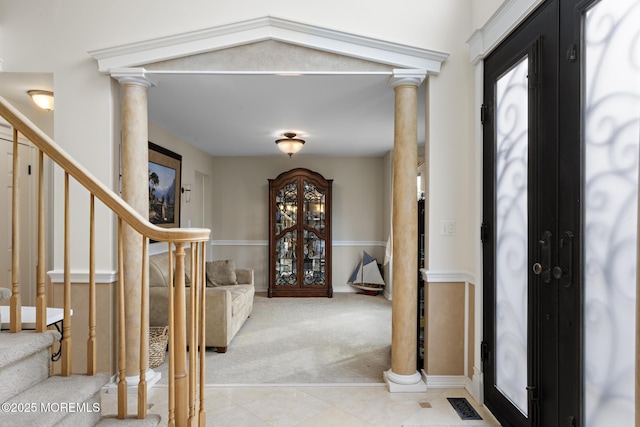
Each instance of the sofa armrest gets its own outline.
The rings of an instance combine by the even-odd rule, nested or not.
[[[228,343],[229,332],[229,328],[232,323],[232,303],[231,292],[223,287],[216,287],[214,288],[206,288],[205,293],[206,316],[205,333],[207,346],[214,347],[226,347]],[[168,324],[168,296],[169,288],[157,287],[151,287],[149,291],[150,308],[149,321],[149,326],[164,326]],[[186,288],[186,301],[187,323],[189,318],[190,304],[190,288]]]
[[[231,292],[223,287],[215,287],[211,288],[206,288],[205,293],[206,316],[205,329],[206,341],[209,346],[215,346],[226,347],[227,343],[228,329],[231,324],[232,312],[232,303]],[[210,344],[215,342],[215,345]]]
[[[236,269],[236,280],[238,284],[249,284],[253,285],[254,283],[254,270],[252,269]]]

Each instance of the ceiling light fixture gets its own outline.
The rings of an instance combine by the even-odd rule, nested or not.
[[[280,150],[289,155],[289,157],[298,152],[302,147],[305,143],[305,141],[296,137],[296,133],[287,132],[283,134],[286,138],[276,140],[275,142]]]
[[[29,90],[27,93],[30,95],[36,105],[40,108],[47,111],[52,111],[54,108],[54,96],[53,92],[49,91],[41,90]]]

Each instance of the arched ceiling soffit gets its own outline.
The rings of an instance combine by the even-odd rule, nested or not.
[[[174,67],[207,67],[207,71],[212,71],[211,64],[221,64],[223,58],[228,60],[230,56],[245,56],[237,53],[255,52],[262,47],[268,47],[268,52],[262,52],[264,60],[266,55],[274,54],[275,58],[268,57],[263,64],[243,58],[233,58],[226,71],[270,71],[264,67],[277,67],[276,71],[286,71],[285,66],[291,65],[291,70],[302,71],[300,67],[323,66],[322,71],[331,71],[331,66],[337,71],[386,71],[399,68],[424,70],[428,74],[437,74],[449,54],[322,28],[274,17],[265,17],[236,23],[102,49],[93,50],[88,53],[97,60],[99,69],[102,73],[111,73],[116,69],[139,67],[160,67],[164,70]],[[295,62],[296,57],[309,54],[312,49],[314,63],[305,65],[309,57],[305,55],[305,61]]]

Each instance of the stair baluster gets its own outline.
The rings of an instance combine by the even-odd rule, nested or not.
[[[204,297],[206,245],[211,231],[204,229],[167,229],[153,225],[73,159],[47,135],[0,96],[0,115],[13,127],[12,236],[12,268],[10,308],[10,333],[22,331],[22,304],[21,295],[24,290],[19,273],[20,269],[19,201],[20,181],[18,142],[19,135],[31,141],[38,150],[37,221],[37,263],[36,267],[35,330],[48,340],[42,343],[46,348],[58,334],[47,329],[46,261],[45,194],[45,156],[64,171],[63,290],[63,321],[60,376],[51,377],[47,387],[58,387],[65,382],[85,378],[97,391],[111,373],[97,374],[98,340],[96,297],[95,197],[117,216],[117,252],[118,276],[116,306],[117,338],[108,344],[118,347],[118,403],[117,418],[128,418],[125,339],[126,319],[124,308],[125,295],[123,262],[124,253],[123,226],[128,225],[140,233],[143,242],[142,257],[143,263],[141,307],[140,355],[148,355],[148,244],[150,239],[167,243],[168,249],[170,282],[173,289],[169,294],[169,351],[168,426],[205,425],[204,395],[205,377],[205,301]],[[71,176],[90,193],[89,226],[89,289],[87,355],[86,376],[72,375],[71,294],[71,265],[70,180]],[[148,359],[141,356],[138,389],[138,418],[147,418],[147,381]],[[185,247],[190,244],[192,276],[190,310],[187,335],[185,275]],[[192,350],[187,364],[187,337]],[[198,360],[201,374],[197,378]]]
[[[20,218],[19,207],[19,177],[20,173],[19,169],[18,132],[14,127],[13,134],[13,155],[12,188],[12,295],[10,299],[10,332],[15,333],[22,331],[21,310],[21,299],[19,279],[19,260],[20,246],[19,223]]]

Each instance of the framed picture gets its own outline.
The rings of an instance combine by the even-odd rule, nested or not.
[[[168,228],[180,228],[180,208],[181,168],[182,156],[150,142],[148,143],[149,195],[149,221],[157,226]]]

